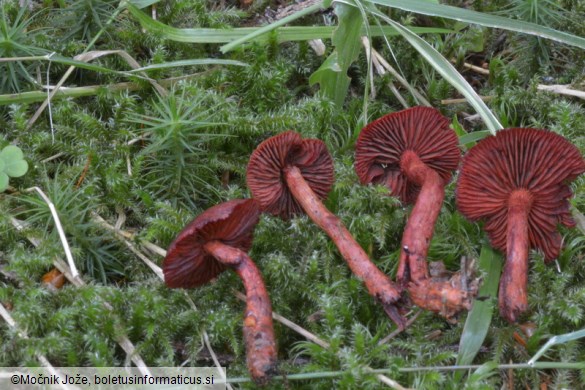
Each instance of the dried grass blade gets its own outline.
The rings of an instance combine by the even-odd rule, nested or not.
[[[48,206],[53,218],[59,236],[65,253],[66,258],[72,273],[73,277],[77,277],[79,273],[76,267],[71,251],[66,237],[58,214],[54,204],[48,197],[40,188],[35,186],[30,188],[25,191],[28,192],[36,191]]]

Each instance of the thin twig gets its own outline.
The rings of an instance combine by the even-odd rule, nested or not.
[[[139,136],[135,138],[134,138],[127,142],[127,145],[132,145],[137,142],[145,140],[147,137],[148,139],[149,134],[143,134]]]
[[[309,40],[308,43],[309,45],[313,50],[317,56],[322,56],[325,54],[326,50],[325,44],[324,44],[322,39],[317,39],[313,40]]]
[[[372,63],[377,73],[381,76],[385,75],[387,72],[386,68],[383,66],[379,58],[382,57],[375,50],[371,48],[369,41],[367,37],[362,37],[362,42],[364,46],[366,52],[369,58],[370,51],[373,53],[372,58]],[[403,106],[404,108],[408,108],[409,106],[405,99],[402,96],[392,82],[387,84],[392,93]],[[373,80],[372,83],[373,86]]]
[[[404,329],[399,328],[390,333],[390,334],[383,339],[378,342],[378,345],[382,345],[388,342],[399,334],[401,333],[415,322],[418,317],[422,312],[420,309],[419,311],[414,314],[406,323]]]
[[[115,229],[120,230],[124,224],[127,218],[127,216],[123,208],[119,205],[115,206],[115,208],[118,215],[115,225],[114,224]]]
[[[585,99],[585,91],[583,91],[572,89],[567,85],[537,85],[537,89],[541,91],[545,91],[563,95],[577,97],[581,99]]]
[[[127,52],[123,50],[96,50],[83,53],[74,57],[74,59],[85,62],[89,62],[94,60],[103,56],[116,55],[121,57],[133,70],[141,68],[141,65],[131,56]],[[169,92],[153,79],[148,76],[144,71],[139,71],[141,72],[136,73],[149,82],[156,90],[161,96],[167,96]]]
[[[539,84],[536,89],[540,91],[545,91],[558,94],[569,96],[577,97],[581,99],[585,99],[585,91],[578,90],[570,88],[570,85],[549,85]],[[489,69],[485,69],[468,63],[464,63],[463,66],[466,68],[478,73],[485,75],[490,75]]]
[[[91,157],[91,153],[88,155],[86,163],[78,180],[75,187],[76,189],[80,189],[79,188],[83,182],[86,176],[90,166],[92,158]]]
[[[410,107],[409,105],[392,82],[389,82],[387,85],[392,93],[405,109]],[[382,76],[386,74],[386,69],[383,67],[378,58],[380,56],[372,55],[372,61],[374,66],[378,74]]]
[[[477,73],[484,75],[490,75],[490,71],[481,67],[479,67],[469,63],[463,63],[463,67],[467,69],[471,70]]]
[[[128,176],[131,177],[133,176],[132,170],[132,166],[130,158],[130,157],[129,153],[126,157],[127,169]]]
[[[141,252],[129,241],[127,239],[123,239],[122,242],[137,256],[162,280],[164,281],[164,277],[162,269],[155,263],[147,257]],[[94,214],[93,216],[95,221],[101,226],[117,234],[122,235],[121,230],[111,225],[98,215]],[[132,234],[123,232],[130,236]],[[124,235],[125,238],[127,237]]]
[[[46,163],[58,158],[66,154],[64,152],[60,152],[43,160],[41,160],[41,163]]]
[[[136,249],[134,245],[127,240],[122,240],[123,243],[137,256],[162,280],[164,280],[164,277],[162,269],[143,254],[137,249]]]
[[[382,374],[377,374],[377,378],[383,383],[394,389],[399,390],[408,390],[408,389],[403,387],[397,382],[386,376]]]

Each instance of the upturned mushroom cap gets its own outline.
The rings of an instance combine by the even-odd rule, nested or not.
[[[457,137],[454,131],[449,127],[450,121],[444,117],[435,109],[428,107],[415,107],[386,115],[367,125],[361,132],[356,145],[355,170],[362,184],[383,184],[391,190],[391,194],[400,198],[403,203],[409,204],[415,202],[421,186],[409,180],[402,171],[400,165],[402,155],[406,151],[413,151],[429,167],[436,171],[446,184],[450,179],[453,171],[458,167],[460,156]]]
[[[456,190],[456,200],[459,211],[472,221],[485,220],[484,228],[488,234],[494,247],[506,252],[507,217],[510,195],[513,191],[521,189],[530,192],[532,202],[528,217],[528,233],[531,248],[537,248],[543,251],[547,262],[559,256],[562,239],[556,227],[559,223],[571,228],[575,223],[570,215],[568,199],[572,194],[568,183],[585,171],[585,162],[578,149],[561,136],[546,130],[526,128],[513,128],[499,131],[496,135],[486,138],[470,149],[464,158]]]
[[[283,169],[288,166],[295,166],[299,168],[304,179],[320,199],[326,198],[333,185],[334,177],[333,161],[323,142],[316,139],[302,139],[301,135],[293,131],[287,132],[271,137],[260,144],[252,154],[247,169],[247,183],[254,198],[260,203],[262,210],[285,219],[303,212],[301,207],[291,194],[283,177]]]
[[[208,242],[216,240],[229,246],[237,248],[247,252],[252,245],[253,231],[259,219],[260,212],[258,203],[253,199],[235,199],[209,208],[187,225],[171,244],[163,263],[163,271],[166,285],[172,288],[193,288],[207,283],[227,268],[202,248]]]

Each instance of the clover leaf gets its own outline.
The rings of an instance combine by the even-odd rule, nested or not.
[[[13,145],[8,145],[0,153],[0,193],[8,189],[9,177],[19,177],[24,175],[28,170],[28,164],[23,155],[21,149]]]

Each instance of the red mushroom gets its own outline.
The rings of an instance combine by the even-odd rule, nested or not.
[[[233,200],[215,206],[202,213],[185,228],[170,245],[163,263],[165,282],[170,288],[192,288],[206,284],[228,268],[232,268],[242,280],[246,291],[246,309],[244,323],[244,335],[247,351],[247,365],[253,379],[257,384],[265,384],[274,372],[277,358],[277,354],[273,328],[271,303],[260,273],[252,260],[247,254],[252,244],[253,230],[259,219],[260,212],[258,203],[252,199],[246,200]]]
[[[383,184],[391,190],[391,195],[399,197],[404,204],[415,203],[403,235],[397,277],[399,284],[408,286],[411,298],[418,306],[438,312],[449,318],[463,308],[469,309],[471,304],[468,292],[454,287],[447,282],[437,282],[430,278],[426,259],[434,228],[445,194],[444,188],[451,178],[452,173],[458,166],[460,159],[457,136],[449,126],[450,121],[433,108],[423,107],[416,107],[386,115],[367,125],[361,132],[356,145],[355,170],[362,184]]]
[[[380,302],[388,316],[402,329],[405,325],[404,317],[400,316],[394,304],[400,297],[400,293],[390,279],[374,265],[337,216],[332,213],[322,204],[321,199],[326,197],[333,184],[333,161],[322,141],[314,139],[302,139],[298,133],[289,131],[268,139],[259,145],[251,156],[247,171],[247,183],[253,195],[261,205],[263,210],[286,219],[303,211],[322,229],[329,235],[354,274],[364,282],[370,294]]]
[[[546,262],[559,256],[562,240],[557,228],[558,223],[571,228],[575,224],[570,215],[568,199],[572,194],[568,183],[585,171],[585,162],[578,149],[561,136],[546,130],[523,128],[514,128],[501,131],[481,141],[467,153],[462,166],[456,192],[456,200],[459,211],[472,221],[484,220],[486,230],[494,247],[506,252],[506,261],[500,282],[499,295],[500,314],[510,322],[516,322],[519,316],[527,310],[528,253],[531,247],[543,250]]]

